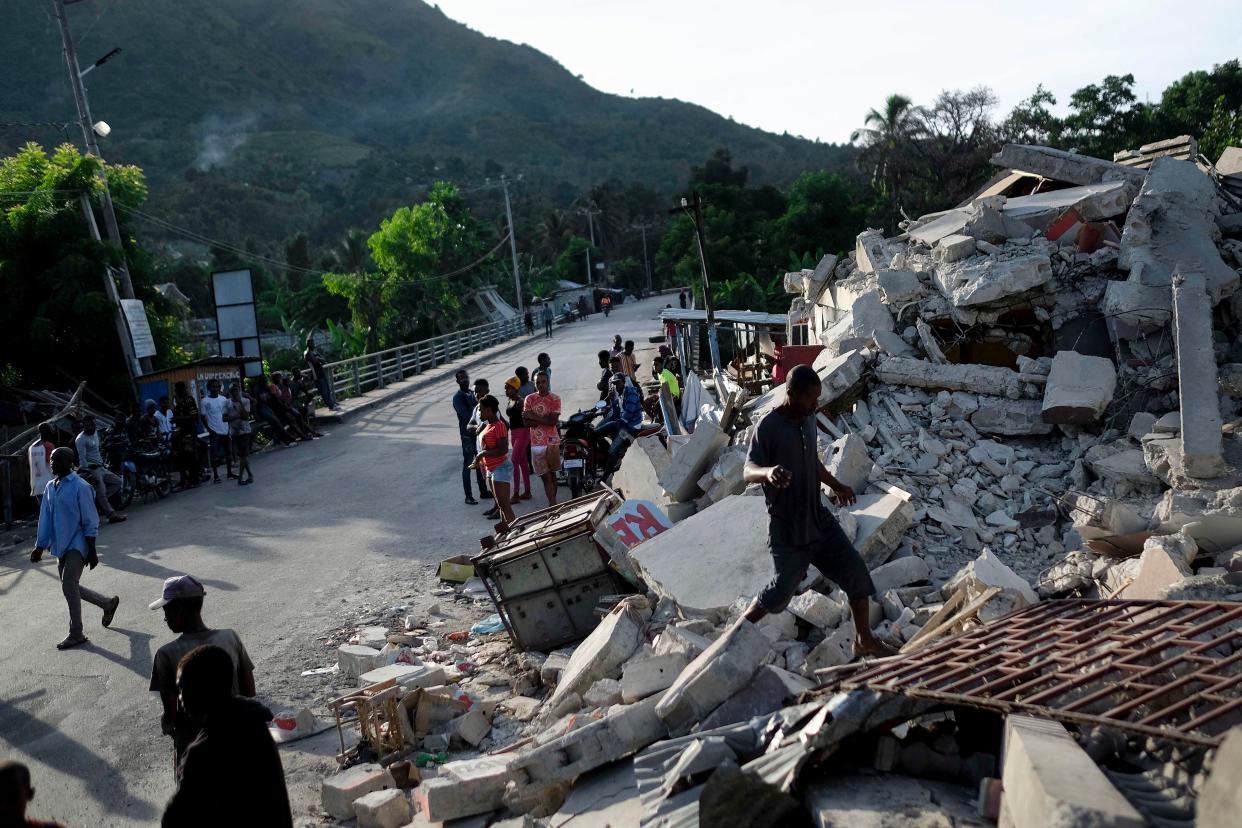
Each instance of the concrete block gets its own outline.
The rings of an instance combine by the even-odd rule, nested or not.
[[[821,334],[820,341],[831,355],[836,355],[848,350],[856,349],[874,338],[877,332],[892,332],[894,328],[892,313],[885,304],[876,288],[863,293],[856,298],[848,313]]]
[[[823,593],[813,590],[808,590],[793,597],[787,608],[789,612],[818,628],[826,631],[834,628],[841,623],[844,614],[849,609]]]
[[[946,298],[955,306],[961,308],[980,306],[1001,301],[1044,285],[1053,278],[1050,256],[1041,250],[1003,258],[998,256],[979,257],[949,264],[940,264],[934,272],[934,281]]]
[[[1152,431],[1158,419],[1155,415],[1148,412],[1139,412],[1133,415],[1127,430],[1127,435],[1137,441],[1141,441],[1142,438]]]
[[[1197,272],[1174,277],[1172,288],[1175,339],[1181,419],[1182,469],[1186,475],[1196,478],[1216,478],[1227,471],[1223,453],[1222,422],[1217,396],[1218,379],[1214,352],[1211,308],[1203,276]]]
[[[708,647],[712,641],[701,634],[680,625],[670,625],[661,632],[654,648],[655,656],[674,655],[681,656],[687,663]]]
[[[1068,210],[1074,209],[1085,222],[1100,221],[1124,215],[1138,191],[1138,185],[1123,181],[1111,181],[1059,189],[1033,195],[1007,199],[1002,208],[1004,216],[1016,219],[1033,228],[1044,231]]]
[[[861,383],[866,366],[866,360],[860,351],[850,350],[833,357],[825,349],[816,359],[813,365],[821,379],[821,391],[819,401],[820,407],[830,405],[846,395]]]
[[[960,234],[954,234],[943,237],[936,243],[933,254],[937,261],[944,264],[955,262],[973,256],[976,251],[976,240],[972,236]]]
[[[323,780],[321,784],[321,802],[325,810],[335,818],[343,820],[354,819],[354,802],[369,793],[396,788],[396,783],[389,771],[377,764],[368,763],[357,765]]]
[[[473,747],[477,747],[491,730],[491,723],[479,708],[475,706],[468,712],[452,720],[449,725],[451,743],[455,742]]]
[[[878,283],[883,300],[890,305],[894,305],[916,300],[925,295],[926,289],[916,272],[907,270],[885,270],[878,273]]]
[[[397,663],[364,672],[358,679],[358,688],[363,688],[395,678],[397,684],[408,691],[418,688],[427,688],[445,684],[447,680],[444,668],[438,665],[416,665]]]
[[[682,502],[693,499],[699,494],[697,482],[706,470],[715,462],[720,451],[728,445],[729,439],[719,426],[701,419],[689,440],[674,452],[668,466],[659,478],[661,487],[673,500]]]
[[[739,691],[722,703],[703,720],[699,727],[700,732],[746,721],[778,710],[813,686],[812,682],[791,672],[769,665],[760,667],[751,680]]]
[[[1145,545],[1139,560],[1139,571],[1135,579],[1118,593],[1117,597],[1134,600],[1155,600],[1163,597],[1162,592],[1166,588],[1193,574],[1184,558],[1173,554],[1167,549],[1159,545]]]
[[[598,679],[620,677],[622,664],[630,657],[643,641],[644,618],[637,611],[622,603],[606,616],[588,637],[582,641],[569,659],[549,703],[554,708],[562,698],[570,694],[583,695]],[[671,533],[667,531],[655,539]],[[644,548],[650,541],[637,547]]]
[[[1112,784],[1091,758],[1082,750],[1060,723],[1023,715],[1008,715],[1005,725],[1003,772],[1004,799],[1001,826],[1011,825],[1015,828],[1047,828],[1051,826],[1107,825],[1111,828],[1138,828],[1146,824],[1142,816]]]
[[[338,647],[337,654],[339,669],[343,678],[356,678],[369,671],[384,666],[385,658],[378,649],[359,645],[348,644]]]
[[[656,708],[656,713],[667,725],[671,732],[684,732],[749,682],[770,648],[769,642],[755,626],[740,617],[680,674]]]
[[[560,678],[572,655],[574,648],[564,648],[550,652],[540,668],[540,679],[543,685],[549,687],[555,687],[559,682]]]
[[[726,498],[630,550],[631,561],[649,587],[658,595],[675,601],[689,614],[723,613],[738,597],[756,594],[771,577],[771,558],[767,551],[767,513],[763,497],[738,496]]]
[[[354,807],[358,828],[398,828],[408,823],[411,817],[410,801],[402,790],[384,790],[369,793],[355,801]]]
[[[923,558],[917,555],[912,555],[890,561],[872,570],[871,576],[877,592],[882,593],[887,590],[905,586],[927,580],[930,576],[930,568]]]
[[[814,677],[815,671],[850,663],[855,657],[854,646],[855,648],[856,631],[851,619],[848,623],[844,623],[810,651],[802,668],[805,675]]]
[[[829,451],[825,453],[823,461],[829,472],[840,481],[854,489],[856,493],[861,493],[867,486],[868,478],[872,465],[872,461],[867,451],[866,444],[861,437],[851,432],[833,442]]]
[[[1086,355],[1071,351],[1060,351],[1056,354],[1045,388],[1041,412],[1044,422],[1056,424],[1085,424],[1095,422],[1111,402],[1117,385],[1117,374],[1113,363],[1106,358]]]
[[[1012,436],[1042,435],[1051,433],[1055,424],[1043,421],[1042,414],[1043,403],[1039,400],[1022,399],[1014,400],[991,396],[981,396],[976,398],[978,408],[970,414],[969,421],[977,431],[988,434]],[[954,392],[954,399],[962,392]]]
[[[439,822],[488,813],[504,806],[503,797],[517,754],[484,755],[474,759],[452,762],[442,765],[436,778],[425,780],[415,789],[414,797],[421,813],[430,820]]]
[[[896,356],[912,356],[916,353],[914,348],[903,339],[900,335],[893,331],[883,331],[879,330],[874,332],[872,339],[879,352]]]
[[[1236,825],[1242,810],[1242,727],[1235,726],[1225,736],[1213,759],[1210,773],[1197,800],[1196,822],[1197,828],[1231,828]]]
[[[645,437],[637,440],[630,446],[620,466],[613,476],[612,486],[623,493],[627,499],[646,500],[658,504],[664,499],[664,493],[659,481],[659,470],[667,467],[671,459],[669,451],[654,437]]]
[[[890,357],[878,363],[876,370],[876,377],[883,383],[955,391],[962,391],[1004,397],[1015,400],[1020,399],[1023,393],[1021,376],[1016,371],[1001,367],[967,364],[939,364],[911,358]]]
[[[1092,184],[1104,181],[1124,181],[1137,187],[1143,184],[1145,177],[1144,170],[1129,167],[1106,160],[1036,145],[1007,144],[990,159],[993,165],[1038,175],[1057,181],[1080,185]]]
[[[1216,246],[1219,232],[1215,224],[1217,195],[1215,182],[1192,161],[1165,157],[1154,161],[1126,218],[1121,240],[1118,265],[1122,270],[1137,271],[1141,284],[1168,288],[1178,268],[1191,268],[1202,277],[1204,287],[1213,305],[1237,291],[1239,278],[1237,272],[1222,260]]]
[[[869,567],[877,566],[885,561],[892,552],[901,542],[907,530],[913,522],[915,511],[908,499],[889,492],[879,494],[858,495],[856,503],[841,510],[852,516],[858,527],[858,532],[853,544]]]
[[[1017,608],[1039,602],[1039,597],[1029,583],[1010,569],[989,549],[985,549],[976,559],[963,567],[942,586],[942,593],[946,598],[959,590],[966,590],[967,601],[973,600],[992,586],[1001,588],[1002,592],[979,612],[983,620],[988,621]]]
[[[679,653],[673,653],[664,655],[657,655],[639,660],[627,662],[623,669],[620,685],[622,702],[630,704],[652,695],[671,686],[675,679],[684,669],[692,657]],[[704,646],[710,643],[704,639]]]
[[[882,230],[868,229],[856,237],[856,262],[859,270],[865,273],[873,273],[886,269],[890,266],[890,258],[887,251]]]
[[[607,707],[622,702],[622,689],[621,684],[618,680],[611,678],[602,678],[595,682],[583,695],[583,706],[589,709]]]
[[[357,635],[359,645],[369,647],[377,650],[382,649],[387,642],[388,630],[385,626],[365,626],[358,630]]]

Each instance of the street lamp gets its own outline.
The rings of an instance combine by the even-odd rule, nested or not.
[[[106,122],[101,120],[94,123],[92,129],[97,136],[101,138],[107,138],[111,131],[111,126]]]

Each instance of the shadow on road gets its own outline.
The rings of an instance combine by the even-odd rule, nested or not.
[[[129,794],[126,779],[110,762],[92,751],[89,747],[22,710],[17,704],[36,700],[47,694],[47,689],[39,689],[10,700],[0,699],[0,740],[69,776],[82,780],[90,796],[108,812],[122,814],[128,819],[154,819],[157,815],[156,809],[149,803]],[[96,700],[89,698],[79,699],[83,707],[90,707]],[[48,790],[50,786],[35,779],[35,786]],[[20,736],[17,741],[10,741],[14,735]]]
[[[86,651],[91,652],[130,670],[145,680],[149,678],[153,659],[150,643],[153,635],[114,626],[100,633],[112,632],[119,633],[129,639],[129,653],[128,657],[119,654],[99,646],[94,639],[82,648]]]

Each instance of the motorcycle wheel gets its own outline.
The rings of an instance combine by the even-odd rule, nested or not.
[[[155,487],[155,491],[159,499],[163,499],[169,496],[172,490],[172,481],[166,477],[159,477]]]
[[[568,476],[568,484],[570,491],[571,499],[575,499],[580,496],[582,489],[582,477],[581,472],[571,472]]]
[[[113,506],[117,511],[122,511],[128,508],[131,504],[135,495],[137,487],[137,479],[135,473],[127,471],[122,473],[121,477],[122,481],[121,489],[114,495],[110,499]]]

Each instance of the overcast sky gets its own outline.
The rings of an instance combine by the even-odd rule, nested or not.
[[[535,46],[598,89],[615,94],[675,98],[700,104],[744,123],[772,131],[842,143],[889,94],[900,91],[918,103],[929,103],[940,90],[987,84],[999,95],[1003,112],[1030,94],[1039,82],[1054,92],[1062,110],[1074,90],[1112,74],[1133,73],[1139,98],[1157,100],[1164,87],[1187,72],[1242,56],[1242,15],[1238,0],[1198,0],[1194,3],[1147,0],[934,1],[930,0],[605,0],[439,0],[444,13],[487,35]]]

